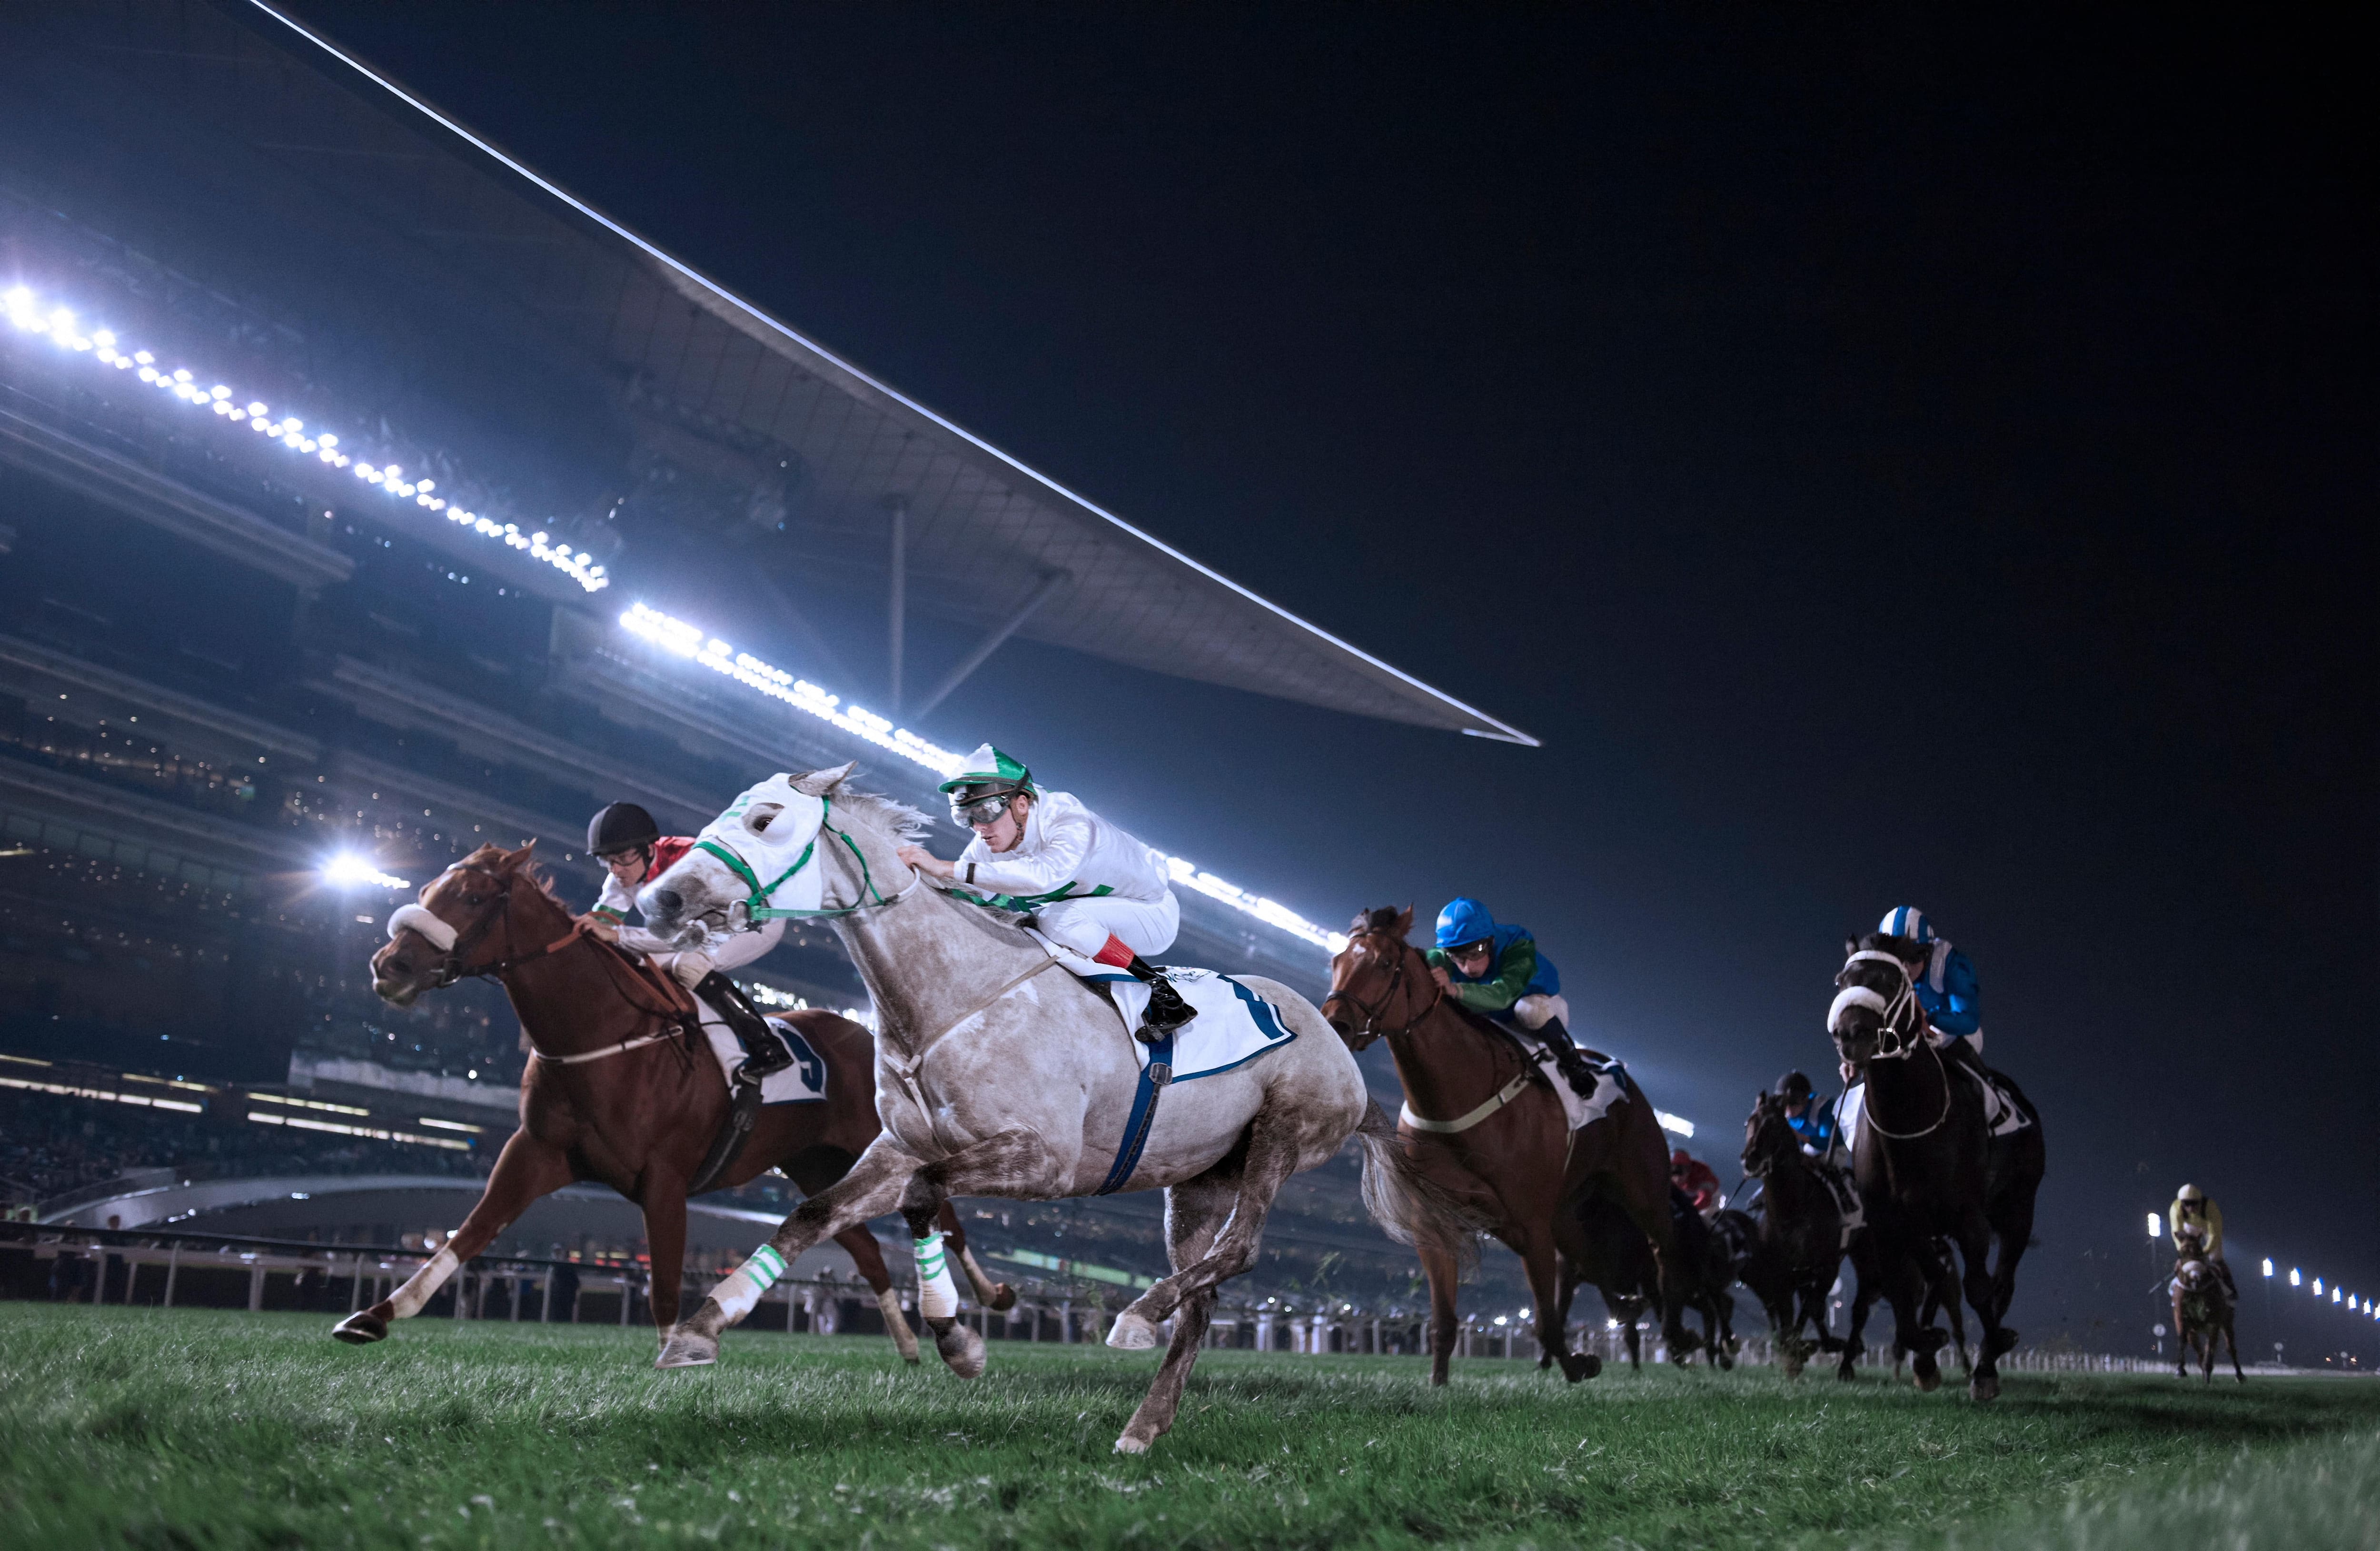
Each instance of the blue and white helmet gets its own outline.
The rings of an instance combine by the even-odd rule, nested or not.
[[[1907,939],[1921,944],[1931,944],[1937,938],[1932,925],[1915,906],[1897,907],[1887,914],[1877,929],[1881,935]]]

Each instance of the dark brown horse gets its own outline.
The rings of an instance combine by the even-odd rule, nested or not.
[[[1530,1282],[1534,1322],[1540,1348],[1573,1383],[1599,1372],[1600,1359],[1567,1350],[1560,1261],[1590,1254],[1575,1205],[1587,1195],[1607,1198],[1619,1206],[1648,1242],[1658,1271],[1666,1338],[1674,1355],[1693,1351],[1694,1339],[1679,1320],[1666,1146],[1654,1109],[1624,1071],[1616,1073],[1623,1096],[1603,1117],[1572,1133],[1563,1104],[1511,1037],[1440,992],[1420,951],[1408,943],[1412,912],[1381,907],[1355,918],[1348,946],[1333,961],[1332,988],[1320,1010],[1354,1050],[1386,1036],[1406,1096],[1399,1128],[1402,1143],[1423,1174],[1522,1257]],[[1463,1267],[1451,1252],[1424,1248],[1421,1260],[1432,1290],[1432,1383],[1446,1383],[1457,1327],[1455,1297]]]
[[[2178,1370],[2186,1378],[2192,1355],[2200,1357],[2203,1378],[2210,1384],[2218,1335],[2227,1349],[2238,1380],[2243,1384],[2245,1376],[2239,1359],[2234,1330],[2236,1300],[2221,1267],[2204,1257],[2204,1235],[2186,1238],[2170,1283],[2171,1303],[2178,1345]]]
[[[1823,1343],[1801,1334],[1804,1324],[1814,1324],[1823,1338],[1828,1327],[1827,1302],[1846,1254],[1843,1213],[1815,1162],[1806,1157],[1785,1112],[1785,1096],[1762,1091],[1747,1119],[1741,1164],[1746,1176],[1762,1180],[1755,1251],[1748,1262],[1744,1279],[1765,1304],[1779,1362],[1787,1376],[1798,1376],[1810,1354]],[[1862,1303],[1838,1367],[1838,1378],[1852,1379],[1866,1304]],[[1876,1286],[1876,1269],[1861,1235],[1859,1272],[1863,1288]]]
[[[575,1181],[601,1181],[642,1207],[652,1269],[650,1298],[655,1324],[664,1336],[678,1319],[688,1189],[730,1116],[731,1096],[710,1048],[684,1033],[674,988],[625,952],[588,934],[531,866],[533,843],[513,852],[485,845],[426,885],[371,962],[375,992],[400,1008],[464,976],[488,975],[503,983],[533,1052],[523,1076],[519,1127],[505,1142],[480,1200],[445,1246],[395,1293],[340,1323],[334,1334],[356,1345],[384,1339],[391,1320],[411,1315],[461,1264],[480,1254],[535,1201]],[[824,1101],[762,1107],[744,1147],[711,1186],[731,1189],[776,1168],[808,1195],[835,1183],[879,1133],[869,1031],[832,1013],[811,1009],[784,1016],[827,1066]],[[902,1356],[917,1363],[917,1343],[901,1314],[878,1243],[863,1225],[836,1236],[873,1290]],[[985,1304],[1009,1308],[1014,1291],[991,1285],[968,1254],[955,1216],[943,1206],[942,1230]]]
[[[1919,1315],[1937,1238],[1948,1238],[1961,1252],[1963,1290],[1984,1329],[1969,1391],[1979,1401],[1998,1397],[1998,1358],[2014,1346],[2018,1335],[2003,1322],[2013,1295],[2015,1269],[2028,1245],[2046,1156],[2037,1113],[2010,1083],[2006,1084],[2032,1123],[2002,1138],[1988,1133],[1980,1087],[1933,1044],[1908,972],[1879,935],[1871,935],[1848,954],[1828,1023],[1839,1054],[1865,1080],[1866,1091],[1853,1150],[1853,1171],[1874,1241],[1883,1290],[1894,1308],[1896,1352],[1908,1351],[1918,1387],[1931,1391],[1940,1381],[1935,1352],[1944,1336]]]

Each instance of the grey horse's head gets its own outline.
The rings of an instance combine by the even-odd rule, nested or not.
[[[784,874],[817,840],[825,810],[824,800],[837,792],[853,767],[848,765],[801,774],[780,774],[747,790],[701,830],[698,844],[638,891],[638,906],[651,932],[686,947],[696,946],[710,934],[735,927],[734,908],[751,900],[755,879],[765,885]],[[737,859],[733,866],[720,852]]]

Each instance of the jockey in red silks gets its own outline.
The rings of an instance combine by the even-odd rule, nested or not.
[[[965,769],[939,787],[949,797],[953,821],[974,836],[956,862],[943,861],[916,843],[900,847],[899,857],[921,874],[951,884],[962,898],[993,908],[1022,913],[1042,936],[1087,960],[1122,970],[1150,988],[1138,1036],[1149,1044],[1193,1020],[1196,1013],[1148,956],[1166,951],[1179,933],[1179,906],[1163,857],[1066,793],[1038,789],[1026,766],[987,743],[970,756]]]
[[[1718,1210],[1724,1198],[1719,1180],[1712,1169],[1682,1148],[1673,1151],[1670,1160],[1670,1177],[1673,1187],[1689,1197],[1697,1212],[1707,1217]]]
[[[613,803],[595,815],[589,825],[588,848],[609,874],[590,917],[590,933],[653,958],[696,996],[716,1011],[746,1055],[737,1081],[754,1081],[792,1065],[795,1058],[784,1042],[771,1036],[762,1015],[726,972],[759,959],[777,945],[783,933],[783,921],[771,921],[760,930],[730,935],[701,949],[679,950],[644,928],[625,924],[638,890],[681,859],[695,842],[690,837],[663,837],[648,811],[634,804]]]

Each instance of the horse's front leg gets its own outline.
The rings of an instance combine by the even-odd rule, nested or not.
[[[949,1267],[954,1250],[940,1226],[946,1219],[953,1222],[946,1196],[925,1171],[911,1179],[900,1206],[911,1236],[916,1261],[919,1315],[947,1365],[961,1378],[978,1377],[985,1367],[985,1344],[981,1336],[960,1321],[957,1290]]]
[[[747,1315],[789,1265],[817,1242],[896,1207],[921,1161],[900,1147],[887,1132],[872,1142],[841,1181],[799,1204],[771,1240],[714,1287],[692,1317],[677,1326],[664,1344],[656,1367],[672,1368],[704,1365],[716,1362],[720,1334]]]
[[[334,1327],[334,1336],[348,1344],[367,1344],[385,1338],[390,1321],[413,1316],[458,1268],[475,1256],[535,1201],[571,1181],[571,1168],[565,1153],[532,1139],[525,1130],[517,1130],[508,1138],[478,1203],[449,1241],[391,1296],[350,1315]]]

